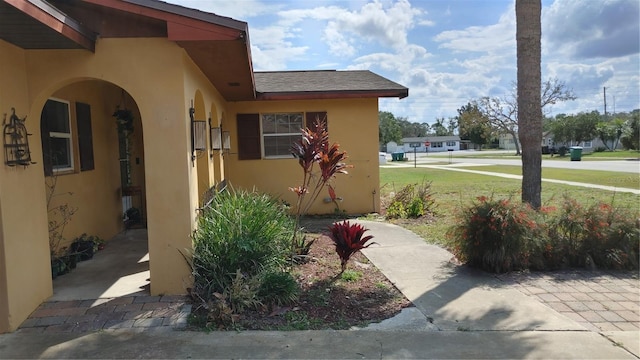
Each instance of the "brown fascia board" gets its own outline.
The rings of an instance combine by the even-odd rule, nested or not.
[[[175,38],[170,32],[168,39],[174,41],[204,40],[200,37],[193,39],[188,38],[188,32],[182,31],[189,28],[193,29],[194,33],[202,33],[204,30],[216,36],[207,40],[231,40],[244,39],[249,47],[248,38],[248,27],[247,23],[229,18],[156,0],[83,0],[83,1],[97,5],[166,21],[169,23],[173,23],[178,31]]]
[[[88,50],[95,51],[96,34],[79,23],[75,20],[43,0],[2,0],[27,15],[33,18]]]
[[[257,93],[256,100],[302,100],[325,99],[343,99],[366,98],[392,98],[396,97],[402,99],[408,96],[408,89],[404,90],[371,90],[349,91],[335,91],[313,92],[301,92],[279,93]]]

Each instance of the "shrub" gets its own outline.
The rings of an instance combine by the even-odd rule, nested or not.
[[[571,266],[586,266],[588,261],[593,260],[594,264],[599,267],[614,269],[631,269],[638,268],[638,263],[640,231],[636,225],[633,214],[628,209],[615,208],[609,204],[598,203],[586,208],[569,198],[565,198],[560,212],[551,224],[549,232],[551,238],[555,240],[556,254],[551,265],[555,267],[564,265]]]
[[[387,210],[387,218],[404,218],[408,217],[413,218],[418,218],[428,213],[432,213],[435,202],[432,195],[431,186],[431,182],[426,181],[421,184],[409,184],[405,186],[395,195],[391,201],[391,204]]]
[[[258,290],[258,295],[263,302],[267,304],[276,305],[280,306],[290,304],[294,302],[298,299],[300,288],[294,277],[289,272],[275,271],[270,271],[264,273],[261,277],[260,286]]]
[[[405,218],[407,215],[406,211],[402,202],[398,201],[394,202],[388,207],[386,215],[388,219],[401,218]]]
[[[407,209],[407,216],[411,218],[417,218],[424,215],[424,205],[422,199],[418,197],[414,197],[411,201]]]
[[[450,229],[448,234],[452,241],[453,251],[458,258],[472,266],[480,267],[488,271],[499,272],[528,268],[532,270],[593,266],[610,269],[637,269],[640,250],[640,229],[637,224],[633,212],[627,209],[619,209],[603,203],[598,203],[588,207],[583,206],[573,199],[565,197],[559,210],[543,207],[536,213],[528,205],[514,204],[507,200],[496,200],[480,197],[477,201],[458,215],[458,224]]]
[[[457,215],[458,224],[448,232],[453,241],[455,254],[461,261],[465,261],[470,265],[494,272],[503,272],[528,268],[530,255],[535,246],[536,238],[540,239],[541,231],[537,224],[535,211],[527,205],[516,204],[507,199],[495,200],[479,196],[478,201]]]
[[[244,191],[228,190],[216,194],[210,205],[204,209],[198,220],[198,227],[193,237],[193,253],[190,261],[194,278],[194,291],[206,300],[210,299],[213,293],[223,293],[229,288],[239,272],[246,278],[251,278],[266,269],[280,268],[286,261],[293,228],[292,220],[288,215],[285,207],[267,195]]]
[[[336,251],[341,260],[341,275],[346,269],[347,263],[351,256],[362,249],[368,247],[374,243],[365,244],[374,236],[367,236],[363,237],[364,233],[369,230],[358,224],[351,224],[346,220],[340,223],[335,223],[329,228],[330,232],[329,236],[333,241],[335,245]]]

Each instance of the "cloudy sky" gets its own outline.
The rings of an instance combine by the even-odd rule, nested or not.
[[[503,97],[511,93],[516,76],[515,7],[513,0],[338,0],[240,0],[230,1],[208,0],[167,0],[171,2],[247,22],[255,71],[283,70],[352,69],[368,69],[409,88],[409,97],[404,99],[381,99],[379,108],[414,122],[433,123],[437,117],[451,117],[456,115],[456,109],[470,101],[484,96]],[[629,111],[640,107],[640,0],[543,0],[542,21],[542,79],[559,78],[578,96],[578,100],[554,106],[546,110],[551,114],[598,110],[604,112],[603,88],[606,87],[607,111]]]

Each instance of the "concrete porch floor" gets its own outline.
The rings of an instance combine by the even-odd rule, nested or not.
[[[53,280],[53,296],[38,307],[20,327],[20,332],[82,332],[106,329],[163,327],[167,329],[186,326],[191,307],[186,296],[150,296],[149,289],[150,281],[147,229],[130,229],[107,241],[103,250],[97,252],[92,259],[78,263],[77,268]]]
[[[53,295],[48,301],[63,301],[108,298],[136,295],[149,295],[149,259],[146,229],[132,229],[121,233],[105,243],[105,248],[97,252],[91,260],[79,262],[77,268],[68,273],[53,280]]]

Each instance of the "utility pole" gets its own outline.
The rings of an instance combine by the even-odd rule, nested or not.
[[[607,116],[607,112],[606,95],[606,87],[603,87],[604,99],[604,114],[605,120]]]

